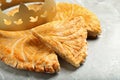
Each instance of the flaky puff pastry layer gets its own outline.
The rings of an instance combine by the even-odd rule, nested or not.
[[[86,39],[87,37],[87,33],[86,29],[83,28],[83,27],[85,24],[84,19],[81,17],[76,17],[70,20],[64,21],[57,21],[51,22],[41,26],[35,27],[37,28],[32,29],[33,34],[38,38],[43,41],[46,45],[52,49],[57,52],[57,54],[63,58],[65,60],[71,64],[76,67],[79,67],[84,61],[86,57],[87,45]]]
[[[38,39],[32,35],[30,31],[13,32],[0,31],[0,58],[5,64],[6,62],[6,64],[18,69],[22,69],[27,70],[39,72],[54,73],[59,71],[60,67],[57,57],[57,56],[54,52],[54,51],[47,47]]]

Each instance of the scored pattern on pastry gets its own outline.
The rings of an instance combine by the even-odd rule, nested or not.
[[[9,65],[15,68],[27,70],[39,72],[54,73],[59,71],[60,67],[57,57],[57,56],[54,52],[54,51],[44,45],[42,42],[32,35],[30,31],[16,32],[12,32],[0,31],[0,59],[5,63],[8,65]]]
[[[89,10],[84,7],[81,6],[76,4],[64,3],[58,3],[57,6],[57,13],[55,18],[53,19],[56,20],[65,20],[73,18],[78,16],[82,16],[83,17],[85,21],[85,24],[84,29],[85,27],[88,31],[88,37],[95,37],[101,33],[101,30],[100,23],[96,15]]]
[[[85,25],[84,20],[82,17],[76,17],[70,20],[62,21],[57,21],[51,22],[46,24],[33,29],[32,30],[33,34],[38,38],[44,42],[47,46],[51,48],[55,51],[57,52],[57,54],[67,61],[73,65],[73,66],[78,67],[83,63],[86,57],[87,45],[86,39],[87,37],[87,33],[86,29],[82,28]]]

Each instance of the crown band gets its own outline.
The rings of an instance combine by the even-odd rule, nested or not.
[[[1,0],[0,3],[2,3],[0,11],[0,29],[3,30],[10,31],[14,31],[23,30],[30,29],[37,26],[45,23],[49,21],[55,16],[56,12],[56,4],[54,0],[13,0],[10,2],[6,2],[6,0]],[[44,4],[42,4],[42,8],[36,12],[32,10],[29,10],[27,6],[22,3],[26,3],[28,2],[44,2]],[[14,16],[9,16],[1,11],[7,8],[11,7],[15,5],[16,5],[20,4],[19,11],[20,12],[15,13]]]

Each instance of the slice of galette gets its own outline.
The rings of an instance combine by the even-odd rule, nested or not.
[[[84,61],[86,57],[87,48],[87,44],[86,40],[87,36],[87,31],[83,27],[85,24],[84,19],[81,17],[76,17],[70,20],[62,21],[54,21],[37,27],[33,29],[32,30],[32,31],[34,35],[35,36],[42,41],[49,47],[55,51],[57,51],[55,52],[65,60],[71,64],[76,67],[79,67]]]

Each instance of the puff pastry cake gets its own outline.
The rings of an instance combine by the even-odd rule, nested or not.
[[[7,64],[11,66],[19,69],[23,69],[32,71],[41,72],[54,73],[59,71],[60,69],[60,65],[56,54],[55,53],[55,52],[65,60],[71,64],[76,67],[78,67],[85,61],[87,50],[87,44],[86,40],[87,36],[90,37],[95,37],[101,33],[101,30],[100,23],[96,15],[87,9],[78,5],[74,4],[64,3],[57,3],[57,13],[56,15],[51,22],[45,24],[37,27],[33,29],[30,31],[12,32],[10,32],[0,31],[0,59]],[[37,10],[41,9],[41,5],[39,4],[31,4],[33,5],[29,5],[29,8],[37,11]],[[17,8],[13,10],[12,10],[7,14],[11,15],[14,15],[18,10]],[[31,34],[31,31],[32,31],[33,34]]]
[[[87,45],[86,39],[87,37],[87,33],[86,29],[83,28],[83,27],[85,24],[84,19],[81,17],[76,17],[72,19],[67,21],[54,21],[41,26],[35,27],[37,28],[32,29],[33,34],[38,38],[43,41],[46,45],[55,51],[57,51],[55,52],[65,60],[71,64],[76,67],[79,67],[84,61],[86,57]]]
[[[15,68],[27,70],[39,72],[54,73],[59,71],[60,67],[57,57],[57,56],[54,52],[54,51],[47,47],[38,39],[32,35],[30,31],[16,32],[10,32],[4,31],[0,31],[0,59],[5,63],[10,66],[14,67]]]

